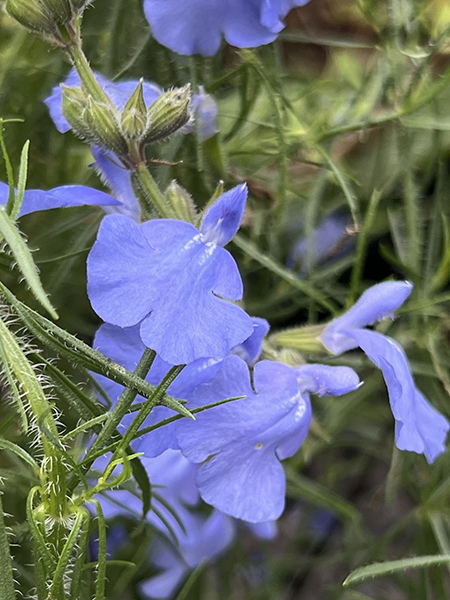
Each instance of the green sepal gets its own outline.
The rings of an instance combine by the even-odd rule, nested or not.
[[[192,198],[187,191],[174,180],[173,180],[168,187],[165,194],[167,201],[170,205],[176,217],[181,220],[194,224],[195,224],[198,218],[196,206]]]
[[[55,18],[55,20],[64,24],[71,20],[72,16],[72,10],[70,5],[69,0],[40,0],[41,3],[47,8],[49,13]]]
[[[102,102],[95,101],[92,97],[89,97],[86,109],[84,113],[84,117],[87,123],[93,139],[98,145],[114,152],[117,156],[121,156],[127,154],[128,148],[127,144],[121,132],[118,121],[118,115],[113,114],[113,108],[108,106]]]
[[[131,140],[140,140],[143,135],[145,134],[147,126],[147,109],[144,98],[143,91],[143,79],[141,79],[138,84],[138,85],[122,111],[121,120],[121,127],[124,137]]]
[[[182,88],[177,88],[164,93],[148,108],[148,127],[144,139],[144,143],[151,143],[165,138],[177,131],[187,123],[191,115],[190,106],[191,102],[190,83]]]
[[[39,0],[7,0],[6,9],[9,15],[25,27],[36,33],[53,33],[55,30],[56,24],[52,16]]]

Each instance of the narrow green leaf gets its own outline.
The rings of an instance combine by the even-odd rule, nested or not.
[[[207,559],[203,559],[200,563],[192,572],[189,576],[187,580],[177,596],[175,600],[184,600],[188,597],[189,591],[190,593],[192,587],[199,577],[203,571],[207,563]]]
[[[3,134],[4,128],[3,126],[5,121],[2,119],[0,119],[0,145],[5,163],[9,188],[9,194],[6,206],[6,212],[10,215],[13,208],[14,200],[14,188],[15,184],[14,179],[14,175],[11,162],[8,154]]]
[[[28,433],[28,420],[25,408],[22,399],[20,391],[17,385],[10,368],[8,361],[7,353],[5,351],[1,338],[0,339],[0,356],[8,383],[11,392],[16,402],[17,407],[19,414],[21,418],[22,425],[22,429],[24,433]]]
[[[378,563],[374,563],[354,570],[345,580],[342,585],[347,586],[366,580],[364,579],[379,577],[402,571],[409,569],[413,569],[426,568],[438,565],[446,564],[450,564],[450,555],[433,555],[429,556],[421,556],[402,559],[393,561],[389,561]]]
[[[20,270],[35,297],[54,319],[58,319],[58,315],[52,306],[41,284],[36,266],[33,260],[32,255],[14,223],[4,210],[0,210],[0,234],[2,234],[10,248]]]
[[[106,524],[101,504],[96,499],[92,499],[96,509],[98,522],[99,538],[97,577],[95,600],[104,600],[105,596],[106,577],[107,557],[107,547]]]
[[[71,528],[65,544],[61,552],[59,560],[58,560],[49,592],[49,598],[59,598],[58,591],[63,587],[64,579],[67,574],[67,569],[84,526],[84,522],[89,519],[88,511],[83,510],[78,510],[75,520]]]
[[[70,595],[69,598],[74,600],[80,598],[80,593],[82,582],[83,573],[86,566],[85,562],[88,550],[89,537],[89,522],[87,518],[83,523],[80,533],[78,543],[76,549],[76,553],[73,564],[71,579]]]
[[[151,508],[152,492],[151,483],[147,471],[139,458],[137,458],[131,462],[131,465],[134,477],[138,486],[141,491],[142,501],[142,519],[144,520],[147,514]],[[128,451],[131,452],[131,449]]]
[[[330,155],[320,146],[317,146],[317,149],[322,155],[328,164],[339,183],[340,186],[347,200],[352,216],[355,227],[359,227],[359,209],[357,203],[357,199],[346,177],[332,159]]]
[[[36,564],[42,561],[42,565],[45,567],[45,571],[48,575],[54,573],[56,566],[54,559],[47,546],[46,541],[36,520],[33,504],[36,493],[41,493],[40,487],[35,486],[29,493],[27,501],[27,519],[30,529],[31,536],[33,544],[33,550]]]
[[[15,600],[16,598],[14,582],[14,578],[9,541],[4,520],[4,515],[1,497],[0,493],[0,600]]]
[[[261,264],[261,265],[277,275],[292,286],[316,301],[320,305],[328,310],[334,315],[340,311],[339,307],[331,300],[330,300],[316,288],[309,283],[300,279],[295,273],[285,268],[269,256],[265,254],[254,244],[237,233],[233,239],[233,243],[242,250],[249,256]]]
[[[12,452],[20,458],[30,466],[31,466],[35,473],[39,473],[39,468],[37,464],[33,458],[23,449],[17,445],[10,441],[0,438],[0,449],[6,450]]]
[[[17,192],[15,196],[13,207],[11,212],[7,212],[13,222],[17,220],[23,201],[26,187],[28,168],[28,154],[30,142],[28,140],[24,145],[22,149],[19,170],[19,174]]]
[[[95,425],[99,424],[106,420],[108,416],[107,414],[103,414],[87,421],[66,434],[65,436],[61,437],[61,442],[64,442],[77,436],[78,434],[95,427]]]

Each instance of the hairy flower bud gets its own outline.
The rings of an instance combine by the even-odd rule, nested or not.
[[[12,17],[22,25],[34,32],[41,33],[51,33],[55,30],[56,24],[54,19],[46,7],[38,0],[7,0],[6,9],[10,16]]]
[[[139,140],[145,134],[147,126],[147,109],[144,98],[143,91],[143,79],[141,79],[136,89],[131,97],[128,101],[123,110],[121,118],[121,128],[124,136],[129,139]]]
[[[175,132],[185,125],[191,116],[190,105],[191,98],[190,91],[190,83],[182,88],[178,88],[169,91],[161,95],[150,107],[148,111],[148,128],[144,139],[145,143],[155,142],[164,138]]]
[[[173,180],[166,190],[166,199],[173,209],[175,214],[180,219],[196,225],[198,217],[194,201],[187,191],[174,180]]]
[[[109,107],[103,103],[95,101],[90,96],[88,100],[88,105],[84,114],[87,122],[90,128],[91,135],[95,138],[97,144],[106,149],[110,150],[119,156],[126,154],[128,147],[126,142],[120,130],[118,120],[113,113],[114,107]]]
[[[86,96],[80,87],[69,87],[61,84],[62,96],[62,109],[64,116],[72,128],[75,134],[88,142],[92,142],[91,131],[88,123],[85,118],[85,115],[88,105]]]
[[[70,5],[69,0],[40,0],[41,3],[47,8],[49,13],[54,17],[56,21],[63,23],[68,22],[72,17],[72,10]]]
[[[70,3],[72,7],[75,11],[79,13],[83,11],[93,0],[70,0]]]

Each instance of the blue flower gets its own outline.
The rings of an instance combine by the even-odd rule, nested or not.
[[[119,201],[108,194],[90,187],[79,185],[69,185],[59,187],[46,191],[35,189],[26,190],[24,196],[22,205],[19,213],[19,217],[38,211],[56,208],[87,205],[93,205],[113,207],[119,205]],[[9,186],[0,181],[0,205],[5,206],[8,200],[9,192]]]
[[[239,300],[243,292],[242,282],[235,260],[220,244],[230,240],[239,226],[238,216],[242,214],[247,192],[244,184],[221,196],[207,212],[200,230],[186,222],[168,219],[161,219],[144,222],[140,227],[131,219],[121,215],[109,215],[102,221],[95,244],[88,258],[88,292],[93,308],[104,321],[120,327],[130,327],[140,323],[140,336],[145,345],[153,349],[169,364],[188,364],[200,358],[223,358],[230,349],[248,338],[253,332],[253,322],[242,309],[224,299]],[[215,221],[209,217],[214,214]]]
[[[237,356],[228,356],[223,362],[220,371],[208,382],[199,386],[188,400],[188,406],[192,408],[230,397],[244,395],[244,399],[210,409],[198,414],[195,422],[179,421],[176,426],[178,441],[182,451],[188,459],[201,465],[197,477],[197,484],[202,498],[220,510],[234,517],[254,523],[272,521],[278,518],[283,511],[285,499],[285,475],[280,461],[295,454],[306,437],[311,419],[311,406],[307,388],[321,389],[327,386],[322,381],[323,365],[315,365],[305,378],[286,365],[269,361],[261,361],[254,366],[252,387],[248,365]],[[337,384],[335,392],[342,393],[344,388],[348,390],[348,375],[336,371],[337,379],[345,383]],[[354,387],[359,386],[359,379],[354,377]],[[324,377],[329,380],[329,372]],[[304,390],[299,388],[299,380]]]
[[[96,333],[93,346],[115,362],[131,371],[135,369],[145,349],[139,334],[139,326],[122,328],[108,324],[103,324]],[[220,368],[221,359],[197,359],[188,365],[175,380],[168,389],[168,393],[177,398],[187,399],[198,385],[210,380]],[[146,457],[155,457],[169,449],[179,449],[178,443],[175,432],[175,424],[169,424],[155,430],[150,434],[137,439],[132,444],[134,451],[144,452]],[[253,326],[253,334],[245,341],[229,351],[239,355],[251,365],[258,359],[262,345],[262,340],[269,327],[264,319],[252,318]],[[154,361],[146,379],[151,384],[158,385],[172,366],[157,356]],[[101,375],[94,374],[114,405],[123,390],[123,386]],[[156,424],[175,415],[173,411],[163,406],[156,406],[143,424],[143,428]],[[133,413],[124,417],[120,426],[127,428],[131,423],[135,415]],[[142,402],[146,400],[141,396],[137,396],[136,402]]]
[[[412,451],[424,454],[431,464],[437,456],[445,450],[445,439],[450,426],[447,420],[434,409],[415,386],[404,351],[393,339],[376,332],[363,328],[385,317],[392,317],[392,312],[404,303],[413,288],[409,282],[386,282],[374,286],[365,292],[354,306],[342,316],[331,322],[321,337],[322,343],[335,355],[354,348],[360,347],[367,355],[382,371],[388,390],[391,407],[395,419],[396,433],[396,444],[399,449]]]
[[[305,5],[309,0],[183,0],[144,0],[144,8],[145,14],[152,28],[153,35],[158,42],[179,54],[190,55],[198,53],[204,56],[212,56],[218,51],[223,35],[229,44],[239,47],[254,47],[270,43],[275,40],[278,34],[284,27],[282,20],[292,8]]]

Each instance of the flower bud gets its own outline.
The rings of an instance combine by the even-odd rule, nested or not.
[[[131,97],[128,101],[123,110],[121,118],[121,128],[124,136],[129,139],[139,140],[145,133],[147,125],[147,109],[143,94],[143,79],[141,79],[136,89]]]
[[[74,11],[78,13],[80,13],[94,0],[70,0],[70,3]]]
[[[86,96],[80,87],[69,87],[61,84],[62,94],[62,109],[64,116],[72,128],[76,135],[89,142],[93,142],[91,131],[88,123],[85,118],[85,113],[88,105]]]
[[[55,20],[59,22],[64,23],[68,22],[72,17],[72,10],[70,5],[69,0],[40,0],[41,3],[47,8],[49,13],[53,16]]]
[[[87,109],[84,114],[90,129],[91,135],[93,135],[98,145],[113,152],[119,156],[126,154],[128,150],[127,144],[121,133],[117,117],[112,113],[112,109],[105,104],[96,101],[89,97]]]
[[[178,219],[186,221],[192,224],[195,224],[198,218],[195,204],[192,198],[185,189],[174,180],[173,180],[166,190],[166,198],[168,203],[169,203]]]
[[[150,107],[148,111],[148,126],[144,141],[146,143],[154,142],[162,139],[170,135],[178,130],[187,123],[191,115],[190,106],[190,83],[182,88],[178,88],[169,91],[161,95]]]
[[[46,8],[37,0],[7,0],[6,9],[10,16],[12,17],[22,25],[34,32],[41,33],[53,33],[56,26],[55,20]]]

